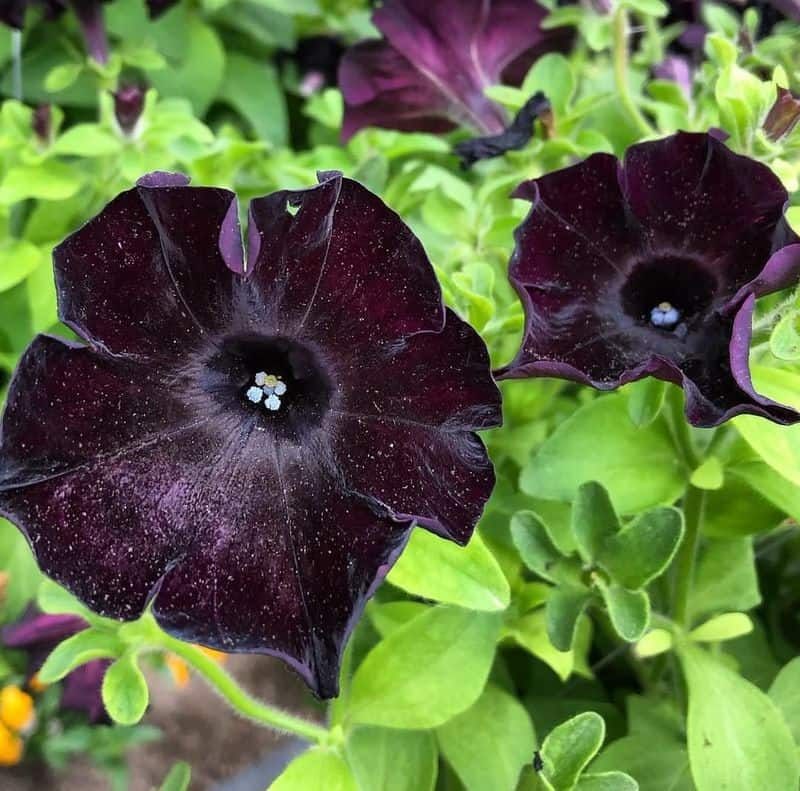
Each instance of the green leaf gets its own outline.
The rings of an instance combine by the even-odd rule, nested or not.
[[[800,426],[780,426],[754,416],[739,416],[733,420],[733,424],[739,432],[768,465],[772,467],[796,486],[800,486]],[[753,366],[752,373],[754,384],[757,390],[779,402],[800,409],[800,375],[784,370]]]
[[[9,522],[0,517],[0,569],[8,574],[0,605],[0,622],[8,623],[18,618],[34,596],[42,578],[27,541],[20,531]]]
[[[660,0],[622,0],[624,5],[633,10],[647,16],[651,16],[659,18],[667,15],[669,11],[668,5]]]
[[[800,746],[800,657],[796,657],[782,668],[774,680],[768,692],[769,696],[781,712],[791,731],[796,744]]]
[[[647,593],[641,590],[629,590],[617,585],[601,586],[601,591],[613,626],[618,635],[628,642],[635,642],[641,639],[647,631],[650,621],[650,602]]]
[[[710,613],[730,611],[746,611],[758,605],[761,601],[758,585],[752,542],[748,537],[739,539],[708,539],[700,551],[690,601],[690,608],[694,618]]]
[[[541,749],[541,757],[544,763],[544,771],[551,784],[559,791],[573,788],[584,769],[600,749],[605,737],[605,724],[602,717],[593,712],[586,712],[575,717],[556,727],[546,738]]]
[[[49,71],[46,76],[44,82],[44,87],[47,92],[52,93],[57,93],[73,85],[83,71],[83,64],[79,63],[65,63],[56,66]]]
[[[523,765],[530,763],[535,747],[535,734],[528,712],[516,698],[490,683],[474,705],[436,730],[442,753],[457,775],[467,791],[514,791]]]
[[[123,725],[133,725],[139,722],[145,713],[149,700],[149,689],[145,678],[137,662],[135,654],[127,653],[110,665],[104,676],[102,686],[102,695],[103,703],[110,717],[117,723]]]
[[[563,586],[553,590],[548,598],[545,609],[547,634],[554,647],[560,651],[565,652],[571,650],[577,635],[578,623],[592,597],[589,591],[583,588]]]
[[[800,780],[797,750],[788,727],[774,703],[756,687],[697,647],[687,643],[678,649],[689,691],[688,744],[692,775],[698,791],[752,791],[760,789],[796,789]]]
[[[472,705],[482,692],[492,664],[501,623],[499,615],[440,606],[421,615],[392,633],[371,650],[357,670],[353,679],[347,717],[351,722],[409,729],[418,729],[436,727]]]
[[[800,314],[792,310],[780,320],[772,332],[769,343],[771,352],[776,358],[786,361],[797,361],[800,357]]]
[[[49,258],[46,252],[30,242],[22,239],[5,239],[0,244],[0,292],[8,290],[25,280],[28,276]]]
[[[401,731],[372,727],[358,727],[351,733],[347,746],[348,760],[361,791],[376,789],[383,791],[432,791],[435,785],[438,771],[438,759],[436,742],[432,734],[427,732]]]
[[[554,580],[553,573],[562,560],[562,556],[552,540],[544,524],[533,511],[519,511],[512,516],[510,529],[513,542],[519,553],[522,561],[528,568],[545,579]]]
[[[616,583],[630,589],[643,588],[662,573],[671,563],[683,537],[683,514],[675,508],[666,507],[651,510],[643,514],[617,533],[606,540],[596,555],[598,561],[608,572]]]
[[[692,472],[690,479],[691,484],[698,488],[706,490],[719,490],[724,485],[724,471],[721,463],[716,457],[712,456],[706,459],[703,463]]]
[[[537,91],[543,91],[550,101],[557,117],[564,116],[575,91],[576,83],[569,61],[563,55],[556,53],[549,53],[537,59],[525,78],[520,90],[521,94],[526,98],[531,96]]]
[[[277,779],[269,787],[268,791],[310,791],[316,789],[327,791],[359,791],[354,775],[345,760],[336,752],[322,748],[312,748],[294,759]]]
[[[59,584],[48,578],[43,578],[39,586],[37,597],[37,604],[40,610],[48,614],[72,614],[86,618],[92,614],[85,605]]]
[[[620,529],[620,524],[607,490],[601,484],[592,481],[583,484],[578,488],[573,505],[571,527],[581,555],[587,561],[597,559],[606,544]]]
[[[191,768],[186,762],[178,762],[170,770],[159,788],[159,791],[188,791],[189,785],[191,778]]]
[[[628,412],[631,420],[635,426],[640,428],[648,426],[654,422],[661,412],[664,403],[666,391],[666,383],[652,377],[647,377],[629,386]]]
[[[461,547],[451,541],[446,541],[424,529],[419,528],[414,530],[410,541],[388,576],[389,583],[414,595],[475,610],[488,611],[498,611],[506,608],[510,600],[510,591],[507,579],[494,557],[476,532],[466,547]]]
[[[601,773],[593,773],[585,774],[581,776],[576,787],[576,791],[639,791],[639,784],[631,777],[623,772],[615,771]]]
[[[719,642],[738,638],[753,631],[753,622],[746,614],[738,612],[720,614],[690,631],[689,638],[696,642]]]
[[[0,184],[0,204],[9,205],[30,198],[58,201],[70,198],[79,190],[82,184],[82,179],[78,171],[65,164],[49,160],[46,166],[21,166],[9,168]]]
[[[50,654],[39,672],[39,679],[46,685],[60,680],[74,669],[92,660],[102,658],[115,658],[121,656],[125,649],[125,645],[117,636],[106,631],[88,628],[58,644]]]
[[[226,62],[225,51],[219,37],[213,28],[206,24],[196,15],[187,15],[187,19],[185,33],[188,44],[179,63],[172,63],[169,68],[151,72],[149,76],[154,86],[160,95],[166,97],[181,97],[189,100],[198,116],[203,116],[222,86]]]
[[[642,637],[637,643],[634,649],[637,656],[642,659],[653,657],[664,653],[670,650],[673,644],[673,637],[670,631],[659,628],[651,630]]]
[[[285,96],[275,67],[265,59],[255,59],[234,51],[228,54],[224,79],[220,91],[220,99],[235,108],[248,122],[259,139],[267,141],[277,146],[286,144],[288,137],[288,120]]]
[[[543,444],[522,471],[520,485],[523,491],[535,497],[566,501],[572,500],[579,486],[586,481],[597,481],[607,488],[619,513],[630,514],[677,500],[685,487],[688,473],[675,452],[669,430],[662,418],[645,428],[635,428],[628,416],[626,399],[618,393],[599,397],[579,409],[563,422]]]
[[[94,157],[102,157],[117,153],[121,147],[121,141],[111,133],[96,124],[86,123],[73,126],[63,133],[53,144],[50,150],[51,154],[80,156],[89,158]]]
[[[420,602],[400,600],[388,602],[381,604],[373,600],[367,605],[367,614],[380,635],[384,637],[430,609],[428,605]]]
[[[673,734],[659,735],[657,740],[649,736],[636,733],[616,741],[607,747],[592,765],[593,772],[621,770],[638,780],[640,791],[697,791],[690,774],[688,754],[684,746]]]

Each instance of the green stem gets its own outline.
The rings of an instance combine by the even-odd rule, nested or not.
[[[162,633],[158,637],[158,646],[178,656],[188,664],[240,714],[258,723],[283,732],[289,732],[312,743],[326,743],[329,739],[329,733],[326,728],[261,702],[242,689],[226,670],[216,661],[191,644],[183,642]]]
[[[630,33],[627,10],[621,3],[613,15],[613,61],[615,81],[620,101],[642,135],[646,137],[654,136],[655,132],[638,108],[631,95],[628,79],[629,56],[628,41]]]
[[[690,596],[695,573],[695,569],[705,504],[705,491],[690,485],[683,500],[683,506],[685,521],[685,535],[676,560],[676,570],[672,614],[674,622],[683,628],[687,628],[691,625]]]
[[[671,388],[667,395],[667,405],[669,413],[669,421],[674,441],[680,452],[684,462],[691,471],[697,468],[699,460],[692,438],[690,426],[684,414],[682,393],[676,388]]]

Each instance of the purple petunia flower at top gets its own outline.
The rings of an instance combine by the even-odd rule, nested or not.
[[[420,243],[395,213],[359,184],[328,172],[313,189],[280,192],[251,202],[248,267],[244,267],[235,195],[223,189],[191,188],[182,176],[154,173],[110,203],[102,213],[56,248],[55,263],[60,315],[88,346],[40,335],[28,349],[11,384],[0,436],[0,511],[24,531],[43,570],[104,616],[135,619],[149,603],[160,625],[177,637],[227,651],[274,653],[292,665],[321,697],[336,695],[342,647],[368,597],[402,551],[414,523],[460,543],[467,542],[494,484],[493,468],[475,431],[500,424],[500,400],[483,343],[473,330],[443,306],[438,282]]]
[[[29,654],[29,666],[31,675],[38,671],[51,651],[62,641],[87,628],[89,623],[77,616],[41,614],[33,612],[17,623],[6,626],[0,632],[0,643],[10,648],[24,649]],[[91,723],[105,723],[111,721],[102,702],[101,690],[103,677],[111,661],[104,659],[90,661],[68,674],[62,682],[61,708],[86,712]]]
[[[484,135],[496,135],[503,132],[509,120],[502,108],[484,96],[484,89],[503,80],[519,85],[531,64],[544,53],[567,47],[572,35],[568,29],[542,30],[540,24],[547,11],[532,0],[386,0],[373,14],[373,22],[385,38],[360,42],[345,54],[340,67],[339,82],[345,101],[343,136],[346,140],[363,127],[375,126],[406,131],[444,132],[463,124]]]
[[[686,414],[692,425],[713,426],[739,413],[759,414],[782,424],[797,421],[798,414],[755,393],[749,376],[748,357],[754,299],[795,282],[800,268],[800,242],[782,216],[788,194],[767,166],[734,153],[712,135],[680,133],[662,140],[633,145],[621,163],[610,154],[595,154],[582,163],[521,184],[515,195],[532,201],[532,209],[518,230],[509,275],[525,306],[526,322],[523,344],[515,360],[498,374],[504,379],[554,375],[608,390],[649,375],[681,385],[686,393]]]

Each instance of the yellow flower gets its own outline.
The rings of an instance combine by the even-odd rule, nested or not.
[[[4,725],[0,722],[0,766],[13,766],[19,763],[22,757],[24,747],[23,742],[20,738]]]
[[[34,703],[32,697],[15,685],[9,685],[0,690],[0,721],[11,730],[18,732],[25,732],[33,727],[36,717]]]
[[[185,687],[188,683],[190,679],[190,672],[189,667],[185,661],[179,657],[173,654],[167,654],[165,661],[176,685],[181,688]],[[220,664],[224,663],[227,659],[226,653],[202,646],[196,646],[200,651]]]

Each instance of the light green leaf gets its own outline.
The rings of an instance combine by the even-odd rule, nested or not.
[[[348,761],[361,791],[376,789],[383,791],[433,791],[438,773],[438,758],[435,738],[429,732],[400,731],[373,727],[358,727],[351,733],[347,746]]]
[[[661,412],[664,403],[666,391],[666,383],[651,376],[629,385],[628,412],[631,420],[635,426],[640,428],[645,427],[654,422]]]
[[[689,637],[696,642],[719,642],[738,638],[753,631],[753,622],[745,613],[733,612],[719,615],[710,619],[690,632]]]
[[[629,590],[617,585],[602,586],[601,591],[613,626],[618,635],[628,642],[635,642],[643,637],[649,627],[650,619],[650,602],[647,593],[641,590]]]
[[[545,610],[547,633],[552,645],[560,651],[567,652],[572,649],[577,633],[579,620],[589,603],[592,597],[588,589],[568,586],[561,586],[552,591],[547,601]]]
[[[618,771],[613,771],[602,773],[589,773],[581,776],[576,787],[576,791],[639,791],[639,785],[633,778],[628,775]]]
[[[4,239],[0,244],[0,292],[8,290],[26,279],[37,268],[47,261],[48,256],[45,251],[25,239]]]
[[[123,725],[133,725],[139,722],[144,715],[149,701],[149,692],[148,685],[133,653],[127,653],[110,665],[104,676],[102,684],[102,695],[103,703],[110,717],[117,723]]]
[[[9,522],[0,517],[0,569],[8,574],[0,604],[0,622],[8,623],[18,618],[34,596],[42,578],[27,541],[20,531]]]
[[[770,350],[776,358],[787,361],[795,361],[800,359],[800,314],[792,311],[781,319],[773,330],[770,339]]]
[[[428,605],[420,602],[400,600],[383,603],[378,603],[374,600],[367,605],[367,614],[380,635],[384,637],[430,609]]]
[[[723,611],[746,611],[758,605],[761,601],[758,585],[752,542],[748,537],[739,539],[707,539],[700,552],[690,599],[690,608],[694,619],[705,614]]]
[[[359,667],[353,679],[347,717],[351,722],[379,725],[396,728],[417,729],[436,727],[472,705],[482,692],[495,655],[495,646],[501,624],[500,615],[440,606],[428,611],[392,633],[373,648]]]
[[[688,742],[692,775],[698,791],[752,791],[760,789],[796,789],[800,780],[797,750],[790,731],[779,710],[767,695],[701,649],[687,643],[678,649],[689,691]]]
[[[0,204],[9,205],[30,198],[58,201],[72,197],[81,187],[82,179],[78,171],[63,163],[53,161],[49,161],[46,166],[20,166],[9,168],[0,184]]]
[[[87,618],[92,615],[88,608],[67,590],[54,581],[48,578],[42,578],[37,594],[37,605],[44,613],[53,614],[62,614],[67,613]]]
[[[670,631],[659,628],[651,630],[640,639],[634,648],[635,653],[641,659],[653,657],[664,653],[670,650],[673,644],[673,637]]]
[[[794,659],[782,668],[774,680],[768,692],[769,696],[781,712],[793,735],[796,744],[800,747],[800,657]]]
[[[616,583],[630,589],[643,588],[662,573],[670,564],[681,542],[683,534],[683,514],[675,508],[665,507],[648,511],[623,528],[619,533],[608,538],[596,554],[597,560],[608,572]]]
[[[528,494],[545,499],[568,501],[573,499],[579,486],[586,481],[597,481],[607,488],[618,511],[623,514],[635,513],[654,506],[674,502],[683,491],[688,475],[675,450],[669,432],[662,418],[645,428],[637,428],[631,423],[627,411],[627,401],[620,393],[602,396],[580,408],[561,424],[545,442],[522,471],[519,486]]]
[[[724,470],[719,460],[715,456],[710,456],[698,467],[692,473],[690,479],[691,484],[698,488],[706,490],[717,490],[723,487],[724,481]]]
[[[562,555],[551,539],[546,527],[539,517],[533,511],[519,511],[512,516],[510,529],[513,542],[518,551],[523,562],[527,567],[545,579],[554,580],[553,573],[562,559]]]
[[[577,490],[572,511],[572,531],[582,557],[587,561],[596,559],[606,544],[620,529],[620,524],[607,490],[599,483],[591,481],[582,484]]]
[[[494,557],[476,532],[466,547],[461,547],[452,542],[443,540],[426,530],[419,528],[414,530],[410,541],[388,576],[390,583],[414,595],[475,610],[496,611],[506,609],[510,600],[510,591],[507,579]]]
[[[739,416],[733,420],[733,425],[764,461],[796,486],[800,486],[800,426],[779,426],[764,419],[753,416]],[[754,384],[757,390],[779,402],[800,409],[800,375],[784,370],[753,366],[752,373]]]
[[[121,147],[121,141],[111,133],[96,124],[85,123],[73,126],[59,136],[50,149],[50,153],[61,155],[72,155],[90,158],[107,156],[118,152]]]
[[[525,708],[512,696],[490,683],[474,705],[436,730],[443,755],[456,773],[467,791],[514,791],[522,767],[531,761],[535,746],[535,734],[530,718]]]
[[[575,79],[569,61],[563,55],[556,53],[549,53],[537,59],[525,78],[520,91],[525,98],[532,96],[536,91],[542,91],[550,101],[557,117],[564,116],[575,91]]]
[[[124,643],[114,634],[105,631],[88,628],[58,644],[50,654],[39,672],[38,676],[42,683],[49,684],[60,680],[74,669],[92,660],[102,658],[115,658],[121,656],[125,649]]]
[[[637,733],[618,740],[606,747],[598,758],[592,765],[592,772],[601,772],[621,770],[638,780],[640,791],[697,791],[690,774],[688,754],[682,742],[673,734],[659,734],[656,739],[648,735]]]
[[[541,747],[541,757],[544,763],[544,772],[552,785],[559,791],[573,788],[584,769],[600,749],[605,737],[605,724],[602,717],[593,712],[585,712],[563,723],[550,732]]]
[[[178,762],[170,770],[159,788],[159,791],[188,791],[189,785],[191,778],[191,768],[186,762]]]
[[[309,791],[316,789],[327,791],[360,791],[353,774],[345,760],[336,752],[322,748],[312,748],[294,759],[277,779],[269,787],[268,791]]]
[[[50,93],[57,93],[73,85],[83,71],[83,64],[79,63],[63,63],[52,68],[45,77],[44,84],[45,90]]]

